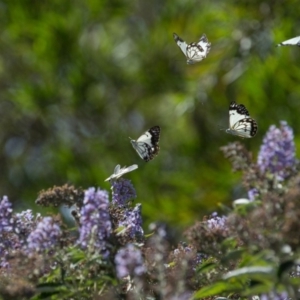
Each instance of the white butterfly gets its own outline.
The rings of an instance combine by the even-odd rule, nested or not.
[[[126,166],[122,168],[118,165],[115,167],[114,172],[110,177],[105,180],[106,181],[112,180],[113,179],[117,179],[123,175],[134,170],[138,168],[138,165],[134,164],[134,165],[127,167]]]
[[[187,59],[187,64],[193,64],[198,62],[202,60],[206,57],[209,52],[211,48],[211,43],[209,43],[207,38],[205,34],[202,35],[200,39],[197,43],[194,42],[190,44],[188,44],[177,35],[177,34],[173,33],[173,36],[175,41],[182,51],[186,57]]]
[[[258,128],[256,121],[250,117],[249,113],[245,106],[242,104],[239,105],[233,101],[230,105],[229,110],[229,129],[226,130],[227,133],[245,138],[251,138],[255,136],[257,132]]]
[[[151,160],[158,154],[159,150],[159,146],[158,144],[160,136],[160,127],[158,126],[154,126],[147,131],[136,140],[131,140],[131,142],[133,147],[141,158],[147,162]]]
[[[279,46],[284,46],[291,45],[295,45],[300,47],[300,36],[293,38],[285,41],[278,44],[276,45]]]

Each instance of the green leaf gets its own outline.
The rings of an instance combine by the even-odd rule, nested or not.
[[[230,251],[228,254],[223,257],[221,261],[224,262],[226,262],[232,260],[236,260],[240,259],[243,254],[244,254],[245,250],[244,249],[240,249],[238,250]]]
[[[37,286],[36,290],[38,294],[32,299],[47,299],[52,296],[58,294],[61,296],[61,295],[65,293],[69,293],[69,291],[67,287],[66,286],[59,283],[44,283],[46,284],[41,284]]]
[[[197,299],[206,297],[213,296],[226,292],[230,292],[232,291],[236,292],[241,290],[244,288],[243,287],[240,283],[234,282],[235,283],[230,283],[222,281],[223,282],[218,282],[212,285],[204,287],[200,290],[194,294],[193,299]]]
[[[231,271],[223,276],[223,279],[226,280],[235,278],[239,278],[243,277],[248,278],[257,278],[259,279],[268,277],[269,278],[274,278],[274,271],[273,267],[265,266],[267,267],[261,266],[257,266],[253,267],[246,267]]]

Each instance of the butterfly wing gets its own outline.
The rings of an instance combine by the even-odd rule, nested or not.
[[[114,175],[115,175],[119,173],[120,169],[120,165],[117,165],[114,170],[113,176]]]
[[[295,45],[300,47],[300,36],[293,38],[285,41],[278,44],[276,45],[279,46],[284,46],[291,45]]]
[[[206,57],[209,52],[211,48],[211,43],[209,43],[207,38],[205,34],[203,34],[200,39],[197,43],[192,43],[188,45],[186,51],[186,55],[188,59],[187,63],[189,64],[193,64],[202,60]]]
[[[249,117],[249,113],[245,106],[242,104],[239,105],[233,101],[230,105],[229,108],[229,127],[231,128],[239,121],[245,118]]]
[[[251,118],[246,118],[239,120],[230,131],[229,133],[245,138],[251,138],[255,136],[258,128],[255,120]]]
[[[235,135],[246,138],[249,138],[254,137],[257,132],[258,127],[256,121],[249,116],[249,113],[245,106],[241,104],[239,105],[234,102],[231,102],[229,109],[229,129],[226,130],[226,132]]]
[[[159,144],[158,146],[160,135],[160,127],[158,126],[154,126],[147,131],[135,141],[136,140],[131,140],[132,145],[133,147],[141,158],[147,162],[151,160],[158,154],[159,150]]]
[[[106,179],[104,180],[106,181],[110,181],[111,179],[115,179],[116,177],[116,173],[117,175],[120,169],[120,165],[116,165],[115,170],[114,168],[114,173],[109,177]]]
[[[183,52],[186,57],[187,55],[187,46],[186,42],[179,37],[176,33],[173,33],[173,37],[176,43],[182,51]]]
[[[120,169],[116,177],[117,178],[118,178],[122,176],[127,173],[128,173],[138,168],[138,165],[134,164],[135,165],[132,165],[128,167],[126,167],[126,166]]]
[[[134,164],[134,165],[127,167],[126,166],[122,168],[118,165],[115,167],[114,172],[110,177],[105,180],[105,181],[109,181],[113,179],[117,179],[121,177],[121,176],[138,168],[138,165]]]

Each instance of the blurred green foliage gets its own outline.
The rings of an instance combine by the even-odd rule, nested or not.
[[[300,7],[298,1],[222,1],[144,0],[26,1],[0,1],[0,162],[1,168],[0,195],[7,195],[18,207],[37,209],[34,201],[39,190],[67,182],[85,188],[93,186],[109,189],[110,185],[104,181],[113,171],[116,164],[127,165],[138,163],[140,169],[126,176],[132,180],[138,195],[137,201],[143,203],[143,215],[146,222],[159,220],[180,226],[190,224],[203,215],[218,209],[218,203],[230,204],[232,200],[247,195],[240,185],[240,176],[231,172],[229,163],[219,150],[221,146],[240,139],[220,130],[228,127],[228,106],[232,100],[246,105],[260,127],[256,138],[242,141],[256,156],[264,134],[270,125],[285,119],[293,128],[296,136],[295,142],[299,146],[300,108],[300,49],[296,47],[275,47],[278,42],[300,35]],[[160,155],[154,160],[145,164],[133,150],[128,137],[136,138],[153,125],[161,125]],[[212,44],[212,48],[206,60],[191,66],[186,64],[185,58],[173,40],[173,31],[190,43],[205,33]]]

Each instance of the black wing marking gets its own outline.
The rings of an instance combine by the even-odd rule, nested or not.
[[[240,120],[235,124],[234,129],[238,132],[245,132],[243,133],[249,132],[250,136],[253,137],[256,135],[258,128],[257,123],[254,119],[250,118],[245,118],[241,120]]]
[[[149,131],[151,135],[151,141],[153,145],[158,143],[160,138],[160,127],[158,126],[154,126],[150,128]]]
[[[176,33],[173,33],[173,37],[176,43],[179,41],[182,43],[185,43],[185,41],[180,38]]]
[[[199,42],[203,42],[209,44],[208,46],[210,47],[211,43],[209,43],[207,38],[206,35],[207,34],[203,34],[200,39]]]
[[[244,105],[242,104],[237,104],[236,102],[232,101],[229,107],[229,110],[236,110],[238,114],[249,116],[250,116],[249,112],[248,111]]]
[[[151,160],[156,156],[158,155],[160,149],[158,144],[151,146],[146,143],[142,142],[136,142],[136,151],[139,153],[143,160],[144,160],[147,162]]]

